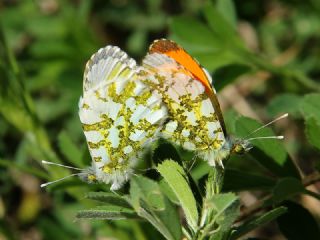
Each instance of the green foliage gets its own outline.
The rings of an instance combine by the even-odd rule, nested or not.
[[[159,165],[158,165],[157,169],[171,188],[180,202],[181,206],[185,213],[188,224],[195,230],[197,225],[198,219],[198,213],[195,199],[190,188],[187,186],[189,185],[186,179],[186,175],[182,167],[173,161],[166,161]]]
[[[284,146],[278,143],[278,140],[270,139],[257,139],[252,141],[252,143],[256,148],[252,150],[250,154],[254,155],[254,159],[271,172],[276,174],[280,176],[290,176],[299,177],[298,171],[292,161],[287,154],[287,152],[284,147]],[[263,126],[254,120],[243,117],[236,120],[236,131],[240,136],[245,137],[256,129]],[[259,131],[259,137],[274,136],[276,135],[268,128],[264,128]],[[249,137],[255,137],[255,135]]]
[[[320,239],[318,206],[304,199],[311,196],[318,205],[320,198],[318,186],[306,187],[320,180],[319,166],[320,148],[320,94],[319,23],[320,4],[316,1],[282,1],[263,4],[258,1],[236,1],[228,0],[164,2],[159,0],[129,1],[6,1],[0,4],[0,196],[0,239],[19,239],[27,235],[31,239],[87,239],[110,238],[125,240],[170,239],[214,240],[241,239],[247,234],[257,238]],[[87,184],[78,180],[68,180],[42,191],[38,188],[42,181],[51,181],[72,174],[71,170],[50,166],[44,169],[40,164],[43,159],[82,168],[90,165],[90,158],[77,113],[77,105],[81,93],[83,68],[92,53],[107,44],[118,45],[134,57],[143,57],[152,39],[164,37],[168,30],[170,39],[175,40],[213,74],[213,85],[218,91],[229,136],[245,137],[263,124],[241,115],[255,116],[265,122],[288,111],[289,118],[273,125],[259,131],[249,137],[273,136],[277,133],[285,136],[285,140],[251,140],[254,148],[244,156],[231,156],[225,163],[225,169],[210,167],[200,159],[193,162],[194,153],[187,152],[165,141],[156,142],[140,167],[154,167],[154,169],[135,173],[129,184],[117,192],[111,192],[105,184]],[[74,221],[75,217],[83,219],[84,225]],[[267,223],[277,221],[278,229]],[[253,231],[264,227],[268,231]],[[253,204],[246,199],[257,199]],[[248,191],[238,196],[239,191]]]
[[[274,179],[271,178],[266,176],[256,174],[252,174],[242,171],[240,171],[236,169],[228,168],[225,173],[225,179],[223,185],[223,190],[226,191],[241,191],[246,190],[263,189],[267,190],[273,187],[275,183]]]
[[[98,201],[109,205],[121,207],[130,209],[131,207],[129,203],[124,199],[120,196],[117,196],[117,195],[113,193],[103,192],[88,192],[90,193],[86,193],[86,198]]]
[[[130,196],[129,201],[132,206],[135,210],[139,216],[150,222],[165,238],[169,240],[174,239],[179,239],[181,235],[181,231],[178,214],[175,208],[169,201],[161,192],[159,187],[157,183],[143,177],[134,177],[131,181]]]
[[[137,216],[134,211],[126,211],[125,209],[119,208],[120,209],[115,208],[111,210],[83,210],[78,212],[76,216],[79,218],[93,219],[108,220],[114,220],[133,219],[131,218],[135,219],[138,217]]]
[[[305,95],[300,107],[303,115],[305,119],[310,119],[308,118],[314,117],[316,121],[320,121],[320,104],[319,100],[320,98],[320,94],[316,94],[315,93],[311,94]]]
[[[280,179],[276,185],[273,190],[273,200],[275,203],[279,203],[296,195],[299,193],[301,193],[304,191],[304,187],[302,183],[298,180],[295,178],[282,178],[284,179]]]
[[[306,120],[306,127],[305,131],[309,142],[315,147],[319,149],[320,149],[320,137],[319,139],[320,133],[320,123],[313,117]]]
[[[254,217],[254,218],[247,221],[241,226],[240,227],[236,227],[232,233],[231,238],[232,239],[237,239],[251,231],[256,228],[263,225],[268,223],[276,219],[285,213],[286,213],[287,209],[286,207],[278,207],[268,212],[261,215],[262,216]]]
[[[82,153],[79,149],[73,142],[67,134],[67,133],[63,131],[58,136],[58,142],[60,150],[65,157],[68,161],[69,162],[78,167],[81,162],[82,157]]]
[[[288,112],[292,117],[299,117],[300,115],[300,104],[302,99],[301,96],[294,94],[290,93],[286,93],[277,96],[272,99],[267,108],[269,115],[274,117],[284,112]]]
[[[224,239],[227,233],[228,235],[234,222],[238,217],[240,213],[240,202],[238,198],[235,194],[231,193],[225,194],[218,194],[213,196],[205,201],[205,208],[212,208],[214,212],[214,217],[210,222],[206,224],[206,228],[211,225],[218,224],[217,230],[215,230],[209,235],[213,235],[213,239]]]

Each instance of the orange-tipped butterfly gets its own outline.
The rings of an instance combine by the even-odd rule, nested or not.
[[[250,140],[258,138],[233,139],[227,135],[223,118],[211,77],[205,69],[181,47],[173,41],[163,39],[155,41],[150,47],[149,51],[140,66],[124,52],[115,46],[108,46],[95,53],[88,62],[84,73],[83,94],[79,102],[79,114],[92,159],[92,166],[76,174],[89,182],[97,181],[111,184],[111,190],[119,189],[131,176],[136,162],[140,160],[144,149],[148,148],[151,142],[159,138],[164,138],[188,150],[193,151],[212,166],[223,165],[222,161],[233,153],[243,154],[251,149]],[[276,121],[287,116],[286,114],[253,131],[256,132]],[[270,138],[283,139],[282,135],[259,138]],[[50,182],[42,185],[44,186],[54,182]]]

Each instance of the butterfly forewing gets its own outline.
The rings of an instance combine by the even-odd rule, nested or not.
[[[178,63],[171,57],[161,53],[150,53],[145,58],[143,62],[144,71],[141,77],[142,81],[161,96],[163,102],[167,108],[168,114],[168,118],[161,131],[161,136],[189,150],[193,150],[200,154],[219,150],[225,142],[223,130],[209,96],[206,90],[206,86],[200,81],[194,78],[192,74],[182,65]]]
[[[89,61],[86,67],[84,78],[84,93],[79,103],[79,113],[92,159],[92,165],[93,171],[97,180],[112,184],[112,189],[117,189],[128,179],[132,172],[132,168],[146,146],[150,142],[157,137],[162,122],[167,113],[165,108],[162,103],[161,97],[158,93],[150,91],[148,87],[139,79],[138,73],[140,70],[133,59],[128,58],[128,56],[117,47],[109,46],[98,51]]]

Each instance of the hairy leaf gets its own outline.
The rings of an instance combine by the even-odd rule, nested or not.
[[[268,212],[261,215],[262,216],[254,217],[254,218],[247,221],[240,226],[235,229],[231,236],[231,240],[236,239],[237,239],[242,236],[257,228],[270,222],[276,219],[287,211],[286,207],[278,207]]]
[[[195,230],[198,222],[198,213],[195,199],[193,194],[186,179],[187,179],[186,174],[181,166],[175,162],[171,160],[165,160],[162,164],[158,165],[157,169],[171,188],[179,200],[186,217],[188,224]]]

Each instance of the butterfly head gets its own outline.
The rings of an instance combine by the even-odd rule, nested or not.
[[[251,150],[253,146],[250,142],[251,141],[244,139],[239,138],[231,140],[230,149],[230,153],[233,154],[239,154],[241,155],[246,153]]]
[[[288,116],[288,113],[285,113],[279,117],[260,127],[256,129],[244,138],[238,138],[231,140],[229,140],[230,149],[230,153],[233,154],[243,154],[249,151],[253,146],[251,143],[252,140],[267,139],[282,139],[285,137],[281,136],[270,136],[252,137],[248,137],[266,127],[275,122]]]
[[[285,137],[281,136],[270,136],[250,137],[250,136],[273,123],[288,116],[288,114],[286,113],[264,125],[256,129],[249,134],[245,137],[243,138],[239,138],[227,137],[225,142],[224,143],[218,151],[216,150],[210,152],[204,155],[204,159],[208,160],[208,161],[211,166],[215,166],[218,162],[222,167],[223,165],[222,161],[230,157],[230,155],[235,154],[241,155],[246,153],[250,151],[253,147],[252,141],[254,140],[275,139],[282,139]]]
[[[81,180],[90,184],[92,183],[96,183],[97,181],[97,177],[95,172],[93,168],[91,167],[84,169],[81,173],[83,174],[79,175],[79,177]]]

